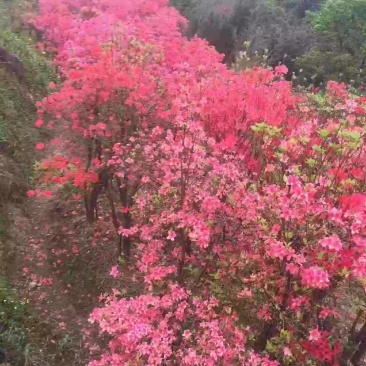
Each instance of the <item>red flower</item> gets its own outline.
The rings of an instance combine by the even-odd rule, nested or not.
[[[357,211],[362,210],[365,208],[366,200],[366,196],[362,194],[358,193],[357,193],[346,196],[346,195],[340,197],[339,201],[340,201],[343,210]]]
[[[29,190],[27,191],[27,195],[29,198],[33,198],[36,194],[37,193],[33,190]]]
[[[39,150],[43,150],[45,148],[45,144],[43,143],[40,143],[36,144],[36,149]]]
[[[38,128],[39,128],[43,125],[43,121],[41,120],[37,120],[35,123],[35,127]]]

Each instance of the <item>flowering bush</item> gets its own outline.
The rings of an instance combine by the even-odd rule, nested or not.
[[[326,94],[299,95],[292,92],[290,84],[282,79],[287,67],[281,66],[272,71],[260,68],[237,73],[220,64],[221,57],[200,38],[187,39],[179,33],[186,21],[164,0],[137,0],[120,3],[113,0],[88,1],[40,0],[40,16],[32,20],[57,52],[56,59],[63,83],[49,86],[54,92],[38,104],[39,119],[35,127],[56,128],[55,153],[40,166],[46,191],[32,191],[29,196],[50,194],[49,185],[71,185],[83,192],[86,214],[91,224],[98,218],[98,209],[108,207],[118,241],[118,254],[124,256],[134,270],[130,286],[135,289],[133,296],[125,296],[126,289],[116,289],[89,318],[110,336],[109,349],[89,365],[297,365],[306,363],[316,365],[336,365],[348,354],[347,331],[355,332],[355,327],[347,321],[354,311],[345,312],[341,305],[352,300],[365,285],[366,271],[365,118],[364,99],[352,97],[343,84],[329,83]],[[111,276],[117,277],[122,274],[113,266]],[[345,297],[346,285],[352,286],[352,293]],[[38,150],[49,147],[38,143]]]

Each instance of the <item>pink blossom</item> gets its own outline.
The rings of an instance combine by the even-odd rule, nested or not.
[[[278,258],[282,260],[290,260],[294,252],[291,248],[286,247],[282,242],[281,242],[271,238],[267,240],[267,246],[268,244],[267,250],[267,254],[272,257],[274,258]]]
[[[43,150],[45,148],[45,144],[43,143],[37,143],[36,146],[35,146],[37,150]]]
[[[321,336],[321,332],[318,329],[318,325],[316,328],[309,331],[309,340],[312,341],[317,341],[319,340]]]
[[[276,166],[272,164],[268,164],[265,169],[265,172],[272,173],[270,172],[274,172],[276,167],[274,167]]]
[[[39,128],[43,125],[43,121],[39,119],[39,121],[38,119],[35,123],[35,127],[37,128]]]
[[[112,277],[117,278],[119,274],[118,267],[119,266],[113,266],[110,271],[110,273],[109,273]]]
[[[174,241],[176,237],[177,236],[175,232],[171,230],[169,230],[167,238],[169,240]]]
[[[28,190],[27,192],[27,196],[30,198],[32,198],[36,196],[36,191],[32,190]]]
[[[325,248],[336,251],[340,251],[342,248],[342,244],[339,238],[335,233],[333,236],[322,238],[319,242],[322,247]]]
[[[352,273],[353,273],[355,277],[362,279],[366,279],[366,255],[364,255],[359,258],[355,260],[352,266]]]
[[[302,269],[301,273],[301,277],[302,283],[305,287],[312,288],[324,289],[328,287],[330,282],[328,272],[323,269],[319,267],[315,266],[310,267]]]
[[[277,74],[284,75],[288,73],[288,68],[284,65],[280,65],[275,67],[275,71]]]

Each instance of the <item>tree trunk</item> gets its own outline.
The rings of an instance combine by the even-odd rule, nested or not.
[[[355,341],[359,344],[358,348],[351,358],[351,362],[353,366],[359,366],[363,365],[363,360],[366,354],[366,321],[360,330],[355,337]]]
[[[103,169],[99,174],[99,176],[98,183],[94,185],[94,186],[92,190],[89,195],[85,194],[84,198],[84,202],[86,213],[87,221],[91,224],[95,221],[96,217],[96,213],[97,203],[99,196],[103,188],[106,188],[108,184],[108,178],[109,174],[107,169]]]
[[[119,178],[117,181],[120,199],[121,203],[124,208],[132,206],[133,202],[132,196],[132,192],[129,192],[128,179],[124,177],[123,187],[121,182]],[[131,255],[131,248],[132,242],[130,237],[124,237],[122,236],[120,241],[122,241],[120,245],[122,249],[123,254],[126,259],[129,259]],[[132,224],[132,218],[130,212],[123,212],[122,217],[122,226],[125,230],[131,228]]]

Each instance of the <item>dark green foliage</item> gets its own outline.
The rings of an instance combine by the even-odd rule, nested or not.
[[[329,80],[335,80],[345,82],[348,84],[358,86],[362,83],[365,76],[365,69],[360,67],[360,60],[345,52],[339,52],[316,47],[312,49],[305,55],[296,61],[296,66],[302,72],[299,72],[299,78],[302,84],[313,84],[317,86],[324,83]]]
[[[231,64],[237,57],[240,51],[246,50],[246,55],[251,59],[247,66],[253,66],[253,61],[258,60],[262,63],[264,54],[266,54],[266,64],[273,67],[282,62],[290,69],[290,78],[293,72],[296,76],[296,83],[323,85],[329,80],[343,81],[352,84],[356,87],[364,84],[366,60],[366,0],[172,0],[173,4],[187,17],[190,23],[189,30],[190,35],[197,34],[206,39],[221,53],[225,54],[224,62]],[[246,41],[246,47],[242,46]]]
[[[323,1],[324,0],[287,0],[283,1],[279,0],[276,2],[280,5],[283,3],[284,8],[289,12],[290,12],[298,18],[303,18],[305,17],[307,12],[310,11],[315,11],[319,10],[320,7]]]
[[[332,42],[341,50],[347,51],[349,54],[354,55],[365,47],[366,35],[366,0],[326,0],[318,12],[311,14],[311,22],[314,29]]]
[[[228,0],[224,1],[200,0],[177,0],[173,2],[177,7],[190,21],[189,35],[197,34],[206,39],[221,53],[225,54],[225,62],[230,64],[234,61],[238,52],[243,51],[243,42],[248,42],[249,46],[246,51],[250,57],[255,57],[259,54],[263,54],[268,49],[268,64],[274,66],[283,61],[291,70],[295,67],[294,60],[309,50],[313,43],[313,33],[307,21],[295,15],[299,12],[313,8],[315,3],[305,5],[301,2],[285,2],[270,0]],[[304,5],[300,8],[299,3]]]
[[[364,84],[365,80],[366,52],[366,0],[325,0],[319,10],[308,14],[311,25],[317,36],[314,44],[311,50],[302,57],[297,60],[296,64],[297,68],[303,70],[302,75],[309,81],[315,84],[324,83],[331,80],[343,81],[356,87]]]

